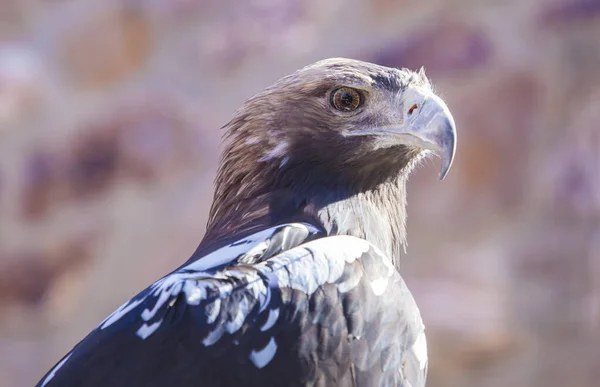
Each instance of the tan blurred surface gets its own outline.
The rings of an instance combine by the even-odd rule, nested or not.
[[[454,113],[460,135],[456,163],[444,183],[437,181],[437,160],[430,161],[411,178],[409,198],[409,246],[403,273],[419,304],[428,329],[430,354],[429,386],[598,386],[600,378],[600,2],[596,0],[421,1],[217,0],[134,0],[126,1],[62,0],[3,0],[0,4],[0,381],[1,387],[31,386],[65,353],[122,302],[188,258],[203,234],[219,152],[220,128],[244,100],[287,73],[323,57],[346,56],[391,66],[424,67]]]

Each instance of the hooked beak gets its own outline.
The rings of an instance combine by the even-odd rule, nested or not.
[[[380,148],[394,146],[399,144],[416,147],[433,151],[441,158],[440,180],[444,179],[450,169],[455,155],[456,145],[456,128],[454,120],[447,106],[440,98],[430,93],[421,105],[413,104],[408,100],[403,104],[408,109],[405,114],[404,124],[398,126],[394,125],[370,129],[360,134],[374,135],[377,137],[376,146]]]
[[[419,107],[413,112],[412,117],[408,115],[408,125],[396,128],[392,127],[387,129],[403,144],[415,146],[433,151],[441,158],[440,180],[444,179],[450,169],[455,155],[456,147],[456,126],[452,115],[447,106],[437,95],[430,94],[421,107]]]

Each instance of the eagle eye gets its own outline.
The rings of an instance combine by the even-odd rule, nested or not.
[[[348,87],[342,87],[335,90],[331,93],[331,105],[336,109],[343,112],[348,112],[356,110],[362,103],[361,94],[355,89]]]

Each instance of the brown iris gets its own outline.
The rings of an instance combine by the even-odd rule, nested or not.
[[[331,95],[331,103],[333,107],[340,111],[347,112],[352,111],[356,109],[360,106],[362,102],[361,95],[358,91],[352,88],[346,87],[341,87],[341,88],[334,90]]]

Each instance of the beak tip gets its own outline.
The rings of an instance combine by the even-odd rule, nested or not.
[[[450,170],[453,163],[455,152],[455,139],[453,135],[453,137],[450,146],[448,146],[440,152],[441,162],[440,174],[439,179],[440,181],[445,179]]]
[[[448,166],[443,166],[440,171],[439,179],[440,181],[444,180],[448,173],[450,169],[450,165],[446,165]]]
[[[456,129],[454,121],[450,115],[447,124],[445,126],[444,137],[440,144],[441,149],[440,154],[441,160],[440,181],[444,179],[450,170],[453,163],[456,151]]]

